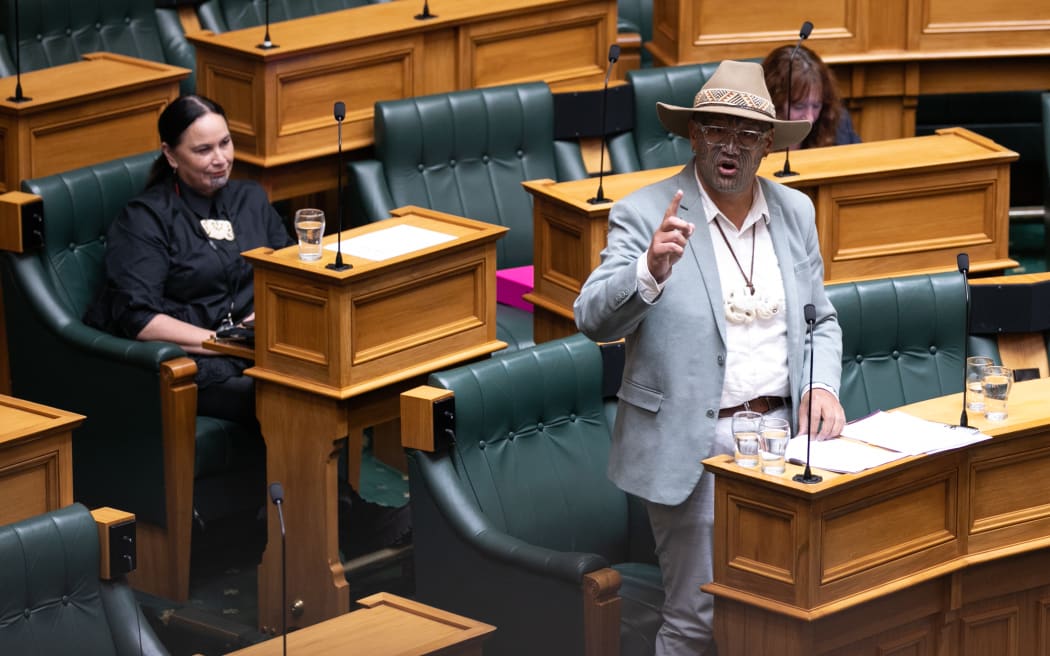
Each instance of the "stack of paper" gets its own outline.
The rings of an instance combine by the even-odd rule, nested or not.
[[[823,441],[813,441],[809,446],[809,460],[811,467],[842,473],[854,473],[908,456],[930,453],[961,447],[991,438],[976,430],[926,421],[899,411],[887,412],[880,411],[846,425],[840,438]],[[805,434],[790,440],[787,452],[788,460],[797,464],[805,464],[807,447]]]

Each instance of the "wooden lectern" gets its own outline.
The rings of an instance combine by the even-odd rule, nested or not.
[[[828,283],[915,273],[955,270],[957,252],[968,251],[973,271],[1000,271],[1018,265],[1008,257],[1009,165],[1018,155],[966,129],[950,128],[929,136],[796,151],[791,153],[792,167],[800,175],[775,179],[772,174],[782,168],[784,152],[773,152],[763,160],[758,174],[808,193],[815,204],[818,235]],[[524,298],[535,305],[534,334],[537,343],[576,333],[572,305],[589,273],[598,266],[606,240],[609,204],[594,206],[587,202],[596,189],[594,180],[562,182],[539,180],[523,183],[534,200],[534,290]],[[640,187],[674,175],[681,166],[605,177],[605,194],[618,201]]]
[[[486,355],[507,346],[496,339],[495,304],[496,241],[507,228],[416,207],[397,209],[392,219],[343,232],[343,259],[353,267],[339,272],[326,267],[335,260],[336,235],[329,235],[321,261],[302,262],[295,246],[275,251],[261,247],[243,254],[254,265],[256,322],[255,365],[245,372],[256,379],[257,414],[267,446],[267,480],[282,482],[285,493],[288,603],[296,609],[281,608],[281,540],[277,513],[271,505],[268,520],[268,542],[259,571],[259,622],[264,629],[280,628],[282,610],[290,627],[303,627],[349,611],[350,598],[339,556],[337,502],[337,457],[350,436],[351,479],[356,479],[363,428],[398,418],[400,392],[422,383],[427,373]],[[384,239],[387,246],[395,233],[403,239],[440,235],[448,241],[399,254],[387,254],[368,240]]]
[[[158,148],[160,144],[156,123],[163,108],[179,95],[179,82],[191,73],[187,69],[107,52],[86,54],[83,61],[32,71],[22,75],[23,88],[30,101],[16,103],[9,100],[15,89],[15,77],[0,79],[0,192],[18,190],[21,180],[40,177]]]
[[[790,464],[782,477],[737,467],[731,456],[719,455],[703,461],[715,477],[714,581],[703,589],[715,595],[715,633],[720,656],[920,655],[987,656],[991,654],[1044,655],[1050,643],[1050,489],[1045,482],[1050,478],[1050,378],[1014,384],[1007,421],[995,424],[972,412],[970,422],[993,438],[965,448],[904,459],[850,476],[824,472],[821,484],[805,485],[791,480],[802,468]],[[906,412],[932,421],[957,422],[963,401],[961,393],[903,407]]]
[[[423,3],[401,2],[378,3],[271,24],[272,39],[280,47],[264,51],[256,47],[263,35],[261,27],[214,34],[208,31],[186,35],[196,48],[199,91],[225,106],[237,151],[238,171],[264,184],[272,201],[333,189],[336,185],[336,130],[332,103],[344,100],[347,111],[343,129],[343,148],[358,149],[373,144],[373,107],[377,101],[529,81],[545,81],[554,89],[602,83],[608,50],[616,35],[616,3],[612,0],[460,0],[442,5],[432,20],[414,20]]]

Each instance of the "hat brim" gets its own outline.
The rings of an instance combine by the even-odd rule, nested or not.
[[[803,120],[795,120],[789,121],[770,118],[764,114],[750,109],[726,106],[699,108],[675,106],[657,101],[657,111],[660,122],[668,131],[688,139],[690,138],[688,125],[694,113],[709,113],[729,115],[769,123],[774,126],[772,150],[781,150],[800,143],[808,134],[811,128],[811,122]]]

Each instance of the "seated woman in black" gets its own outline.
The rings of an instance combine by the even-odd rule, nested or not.
[[[800,46],[791,65],[791,99],[787,99],[789,62],[794,45],[781,46],[769,53],[763,62],[765,81],[775,106],[778,118],[787,120],[789,111],[791,120],[809,120],[812,125],[810,132],[798,148],[818,147],[856,143],[862,141],[855,131],[848,111],[842,103],[832,72],[815,52],[804,46]]]
[[[217,328],[253,319],[253,269],[240,253],[261,246],[280,248],[293,243],[281,219],[270,204],[265,192],[257,183],[230,179],[235,150],[222,107],[207,98],[187,94],[168,104],[157,122],[163,151],[154,164],[145,191],[130,201],[108,231],[105,265],[106,282],[100,297],[88,311],[85,321],[109,332],[142,341],[167,341],[179,345],[197,362],[198,414],[231,419],[247,426],[256,426],[252,378],[242,375],[249,362],[203,349],[200,343],[214,336]]]

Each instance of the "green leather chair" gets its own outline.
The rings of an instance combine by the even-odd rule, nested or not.
[[[652,55],[645,49],[644,44],[652,40],[652,31],[653,5],[652,0],[617,0],[618,18],[617,29],[619,33],[631,33],[638,34],[642,42],[641,57],[641,68],[648,68],[652,63]]]
[[[413,514],[416,599],[498,626],[486,645],[486,653],[518,655],[652,654],[663,600],[662,583],[645,506],[613,485],[605,475],[611,436],[607,408],[613,403],[623,363],[603,365],[603,349],[579,334],[431,375],[429,384],[454,391],[454,442],[433,452],[408,451],[411,509]],[[607,367],[614,372],[612,382],[602,380]]]
[[[4,564],[0,569],[0,653],[23,656],[50,656],[58,654],[90,654],[94,656],[157,656],[169,654],[143,615],[133,594],[123,577],[100,581],[100,548],[95,519],[84,506],[78,503],[0,528],[0,559]]]
[[[871,280],[825,286],[829,299],[836,308],[843,335],[842,368],[840,398],[848,421],[882,410],[962,391],[964,375],[964,339],[968,339],[969,355],[987,355],[999,362],[998,350],[991,338],[967,337],[965,291],[962,274],[948,273]]]
[[[156,153],[152,152],[23,182],[23,190],[42,199],[42,249],[23,253],[3,253],[3,293],[13,395],[85,415],[85,423],[73,433],[74,498],[93,507],[107,504],[137,515],[141,562],[132,580],[136,587],[162,597],[182,601],[188,597],[191,535],[195,516],[199,526],[241,511],[255,513],[265,502],[265,451],[259,437],[226,420],[196,416],[195,363],[175,344],[121,339],[85,325],[80,318],[104,281],[103,263],[106,229],[129,199],[141,191]]]
[[[692,106],[696,94],[717,67],[716,63],[642,69],[628,71],[626,78],[633,90],[634,106],[634,125],[632,130],[612,136],[608,141],[608,151],[613,172],[620,173],[659,168],[684,164],[693,156],[689,140],[669,132],[660,124],[655,104],[659,101],[684,106]]]
[[[1041,107],[1043,165],[1044,207],[1044,216],[1043,220],[1044,230],[1045,261],[1047,269],[1050,270],[1050,92],[1045,92],[1040,95]]]
[[[84,54],[101,51],[112,52],[187,68],[192,73],[179,84],[183,94],[195,91],[195,50],[186,39],[175,8],[155,8],[153,0],[116,0],[71,2],[67,0],[19,0],[21,64],[23,72],[79,61]],[[0,76],[14,75],[15,47],[14,8],[16,0],[3,0],[3,19],[0,28],[6,41],[8,61],[0,61]],[[26,95],[32,96],[31,89],[26,89]]]
[[[521,185],[524,180],[542,179],[571,180],[587,177],[578,142],[554,140],[553,101],[549,87],[543,82],[476,89],[375,103],[375,158],[348,163],[348,197],[357,224],[385,220],[396,207],[416,205],[509,227],[509,231],[497,244],[497,265],[502,269],[533,264],[533,222],[531,198]],[[532,345],[532,314],[500,304],[497,314],[498,337],[514,348]]]
[[[267,0],[203,0],[196,9],[202,27],[217,33],[263,25],[265,21]],[[269,0],[269,14],[271,25],[276,22],[366,5],[387,2],[391,0]],[[271,34],[275,42],[279,42],[277,34]]]

